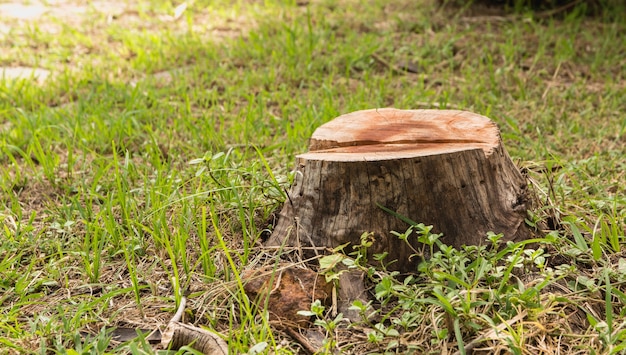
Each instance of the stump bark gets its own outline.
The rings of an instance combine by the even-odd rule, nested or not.
[[[531,233],[524,222],[530,201],[527,197],[527,183],[504,149],[498,127],[486,117],[469,112],[452,110],[400,110],[388,108],[359,111],[341,116],[319,127],[310,140],[309,152],[296,156],[297,172],[276,226],[267,243],[271,245],[334,247],[347,243],[359,245],[362,232],[374,232],[375,241],[368,254],[388,252],[387,261],[398,260],[390,268],[406,272],[414,271],[419,258],[409,258],[414,253],[405,243],[389,232],[394,231],[403,232],[410,226],[401,219],[383,210],[382,206],[414,221],[434,226],[433,232],[445,234],[441,240],[446,244],[458,247],[465,245],[479,245],[485,241],[487,232],[503,233],[505,240],[518,241],[529,237]],[[418,249],[417,237],[413,236],[410,240],[413,248]]]

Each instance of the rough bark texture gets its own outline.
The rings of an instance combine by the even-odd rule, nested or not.
[[[482,244],[488,231],[505,234],[505,240],[522,240],[530,235],[524,221],[527,209],[526,182],[505,151],[496,125],[486,117],[468,112],[447,110],[412,110],[378,109],[354,112],[340,117],[318,128],[310,139],[310,152],[297,156],[297,175],[275,229],[268,242],[269,246],[283,244],[322,247],[334,247],[348,242],[358,246],[362,232],[374,232],[376,240],[368,254],[389,252],[388,260],[398,260],[393,268],[407,272],[414,271],[417,260],[409,258],[413,251],[397,238],[391,235],[390,231],[404,232],[408,227],[407,223],[381,209],[379,204],[414,221],[434,226],[433,231],[444,233],[443,242],[456,247]],[[413,237],[412,244],[416,249],[420,246]]]

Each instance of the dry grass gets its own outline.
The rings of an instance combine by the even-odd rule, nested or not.
[[[623,154],[626,150],[625,87],[626,28],[618,12],[586,17],[575,11],[562,11],[555,17],[439,6],[433,1],[367,2],[322,0],[304,3],[198,2],[183,10],[168,2],[68,2],[0,4],[0,67],[46,69],[47,78],[0,81],[0,225],[2,237],[0,244],[0,343],[11,353],[69,353],[73,350],[128,353],[157,350],[141,339],[120,345],[97,333],[104,327],[159,328],[166,324],[184,292],[188,294],[186,321],[213,329],[228,338],[233,354],[266,344],[265,350],[292,354],[304,350],[292,334],[266,320],[267,314],[251,306],[237,280],[242,271],[274,264],[277,252],[260,248],[260,241],[274,223],[271,216],[284,200],[294,155],[303,151],[314,127],[344,112],[374,107],[466,109],[487,115],[499,123],[506,148],[531,179],[538,201],[528,219],[550,234],[533,247],[547,253],[543,267],[520,246],[500,255],[492,250],[467,250],[430,260],[426,266],[471,283],[469,289],[424,271],[407,284],[382,268],[366,269],[375,316],[335,323],[328,309],[305,337],[343,353],[462,353],[463,348],[478,353],[622,353],[625,296],[623,247],[626,222]],[[471,262],[485,259],[491,271],[479,277]],[[521,265],[495,278],[499,267],[513,265],[517,256]],[[279,255],[299,264],[297,252]],[[434,296],[443,291],[450,307]]]

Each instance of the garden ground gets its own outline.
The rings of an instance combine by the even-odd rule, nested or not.
[[[444,248],[423,264],[416,276],[400,280],[382,267],[361,266],[368,272],[374,316],[344,321],[322,308],[313,309],[318,319],[309,337],[324,353],[464,353],[468,351],[528,353],[620,353],[626,348],[625,164],[626,142],[626,9],[616,6],[589,17],[584,2],[560,12],[508,12],[491,8],[442,6],[436,1],[200,1],[175,3],[157,0],[134,2],[0,2],[0,197],[0,290],[0,353],[154,353],[158,348],[142,336],[120,343],[111,338],[111,328],[154,329],[165,326],[184,296],[188,299],[185,321],[223,334],[232,353],[303,353],[303,345],[250,302],[238,278],[245,270],[274,260],[259,246],[286,194],[296,153],[306,151],[307,139],[317,126],[343,113],[374,107],[463,109],[489,116],[500,126],[505,147],[528,178],[537,200],[527,222],[537,228],[537,243],[529,250],[525,244],[498,246],[497,236],[485,236],[485,246],[456,250]],[[429,231],[415,227],[414,238],[429,236]]]

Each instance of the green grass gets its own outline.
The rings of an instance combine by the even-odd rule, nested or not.
[[[546,223],[553,230],[534,245],[516,244],[497,251],[498,236],[490,236],[486,246],[457,250],[441,247],[415,277],[402,280],[381,268],[369,269],[375,317],[354,321],[355,328],[317,308],[318,327],[327,333],[325,349],[339,348],[341,352],[440,353],[443,348],[463,353],[463,346],[536,354],[560,348],[562,352],[621,353],[626,346],[626,260],[623,256],[626,221],[626,162],[625,9],[618,8],[591,18],[576,10],[539,20],[528,13],[476,19],[453,7],[438,8],[432,1],[367,2],[324,0],[301,4],[269,0],[264,2],[196,1],[174,22],[174,4],[158,1],[119,4],[113,18],[89,8],[71,21],[54,12],[35,22],[7,20],[12,32],[0,37],[0,66],[42,67],[53,73],[43,85],[31,80],[0,80],[0,353],[64,354],[151,353],[156,350],[142,338],[122,344],[113,343],[105,328],[122,327],[153,328],[166,324],[186,291],[190,320],[226,335],[233,354],[260,349],[296,354],[298,345],[250,304],[239,279],[243,269],[263,257],[258,242],[273,213],[285,199],[295,154],[306,151],[307,140],[317,126],[343,113],[373,107],[420,108],[459,108],[483,114],[498,122],[507,151],[532,180],[539,202],[529,217],[529,223]],[[420,72],[398,74],[375,58],[393,63],[411,62]],[[174,73],[169,81],[163,72]]]

